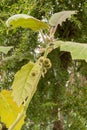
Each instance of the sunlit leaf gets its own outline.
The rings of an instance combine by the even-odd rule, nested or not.
[[[87,61],[87,44],[85,43],[86,44],[82,43],[70,42],[59,41],[55,41],[57,42],[54,42],[54,49],[58,47],[60,47],[60,51],[63,51],[70,52],[73,60],[83,60]]]
[[[12,16],[6,21],[6,25],[9,27],[10,26],[16,27],[20,27],[20,26],[24,28],[29,28],[36,31],[43,29],[49,28],[47,27],[49,26],[45,23],[33,17],[26,14],[17,14]]]
[[[10,46],[6,47],[2,46],[0,46],[0,52],[4,53],[5,54],[6,54],[14,47]]]
[[[14,81],[12,86],[13,90],[13,94],[12,94],[14,99],[18,105],[19,107],[28,97],[28,101],[31,100],[31,99],[35,92],[37,88],[37,85],[41,75],[41,67],[38,62],[34,64],[35,63],[29,62],[29,63],[25,65],[20,69],[22,70],[20,70],[16,73]]]
[[[49,24],[52,26],[57,26],[59,23],[61,26],[62,22],[66,21],[66,19],[71,17],[71,15],[77,13],[74,11],[63,11],[53,14],[49,21]]]
[[[18,109],[18,107],[17,104],[14,102],[11,95],[12,95],[12,91],[4,90],[0,92],[0,113],[1,121],[5,123],[7,127],[10,127],[16,119],[18,115],[18,113],[20,113],[23,108],[21,105]],[[16,126],[14,130],[20,130],[24,122],[24,119],[25,115]]]

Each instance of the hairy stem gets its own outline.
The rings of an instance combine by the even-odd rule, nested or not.
[[[47,42],[44,36],[44,34],[42,30],[40,30],[40,33],[45,44]]]

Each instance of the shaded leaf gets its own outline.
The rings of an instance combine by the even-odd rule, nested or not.
[[[38,62],[34,64],[35,63],[29,62],[29,63],[25,65],[20,69],[22,70],[20,70],[16,73],[14,81],[12,86],[13,90],[13,94],[12,94],[14,99],[18,105],[19,107],[28,97],[28,101],[30,101],[36,90],[38,82],[40,78],[41,74],[41,67]]]
[[[63,51],[70,52],[73,60],[83,60],[87,61],[87,44],[85,43],[86,44],[82,43],[70,42],[59,41],[55,41],[57,42],[54,42],[54,49],[58,47],[60,47],[60,51]]]
[[[47,27],[49,26],[45,23],[31,16],[24,14],[17,14],[12,16],[6,21],[6,25],[9,27],[10,26],[16,27],[20,27],[20,26],[24,28],[29,28],[36,31],[43,29],[49,28]]]
[[[66,21],[66,19],[71,17],[71,15],[77,13],[74,11],[63,11],[53,14],[49,21],[49,24],[52,26],[57,26],[59,23],[61,26],[62,22]]]
[[[0,46],[0,52],[4,53],[5,54],[6,54],[14,47],[10,46],[6,47],[2,46]]]
[[[7,127],[11,126],[12,124],[16,119],[18,115],[18,113],[20,113],[23,108],[21,105],[18,109],[18,107],[17,104],[14,102],[11,95],[12,95],[12,91],[4,90],[0,92],[0,113],[1,121],[5,123]],[[25,115],[16,126],[14,130],[20,130],[24,122],[24,119]]]

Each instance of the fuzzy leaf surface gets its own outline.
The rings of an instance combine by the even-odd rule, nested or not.
[[[12,91],[4,90],[0,92],[0,113],[1,121],[5,123],[6,125],[6,127],[10,127],[16,119],[18,115],[21,111],[23,108],[23,106],[18,107],[17,105],[13,100],[11,95],[12,93]],[[14,130],[20,130],[24,122],[25,115],[16,126]]]
[[[4,53],[5,54],[6,54],[14,47],[10,46],[8,47],[0,46],[0,52]]]
[[[72,17],[70,16],[76,13],[75,11],[63,11],[53,14],[49,21],[49,24],[52,26],[57,26],[59,23],[61,26],[62,22],[66,21],[66,19]]]
[[[29,62],[29,63],[25,65],[20,69],[22,70],[20,70],[16,73],[12,87],[13,88],[13,92],[12,94],[14,99],[18,106],[19,106],[27,99],[29,101],[30,101],[36,90],[38,82],[40,78],[41,74],[41,67],[38,62],[34,64],[35,63]]]
[[[16,27],[20,27],[20,26],[24,28],[29,28],[35,31],[38,31],[39,30],[48,28],[48,25],[45,23],[33,17],[26,14],[18,14],[14,15],[9,18],[8,19],[6,22],[7,27],[10,27],[11,26],[15,28]]]
[[[85,43],[81,43],[71,42],[57,41],[55,42],[54,43],[54,49],[60,47],[60,51],[63,51],[70,52],[73,60],[85,60],[87,63],[87,44]]]

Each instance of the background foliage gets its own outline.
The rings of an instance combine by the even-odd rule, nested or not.
[[[58,120],[58,109],[60,107],[63,118],[64,130],[75,130],[73,129],[82,130],[87,130],[87,101],[86,103],[87,97],[87,63],[84,61],[72,61],[70,54],[66,52],[64,53],[59,50],[60,49],[56,49],[47,56],[52,60],[52,68],[48,72],[45,77],[46,78],[41,78],[40,83],[39,81],[38,89],[31,102],[28,110],[27,111],[27,116],[25,124],[22,129],[25,130],[29,129],[42,130],[48,130],[53,129],[54,122]],[[9,16],[11,16],[14,14],[22,13],[31,15],[39,19],[42,19],[48,21],[51,15],[54,13],[65,10],[76,10],[79,12],[73,16],[71,20],[66,19],[66,22],[63,22],[62,26],[58,26],[58,28],[56,32],[55,37],[63,40],[75,41],[76,42],[87,43],[87,4],[86,0],[77,0],[79,1],[73,0],[74,1],[68,0],[18,0],[20,1],[14,0],[1,0],[0,5],[0,46],[11,46],[15,47],[6,55],[4,54],[0,54],[0,74],[1,78],[0,87],[9,89],[11,87],[14,75],[21,67],[23,65],[29,61],[36,61],[40,54],[35,54],[35,49],[38,48],[38,45],[44,45],[38,39],[38,33],[34,32],[29,29],[24,29],[20,28],[12,30],[10,30],[6,27],[5,23]],[[4,59],[4,62],[1,61]]]

